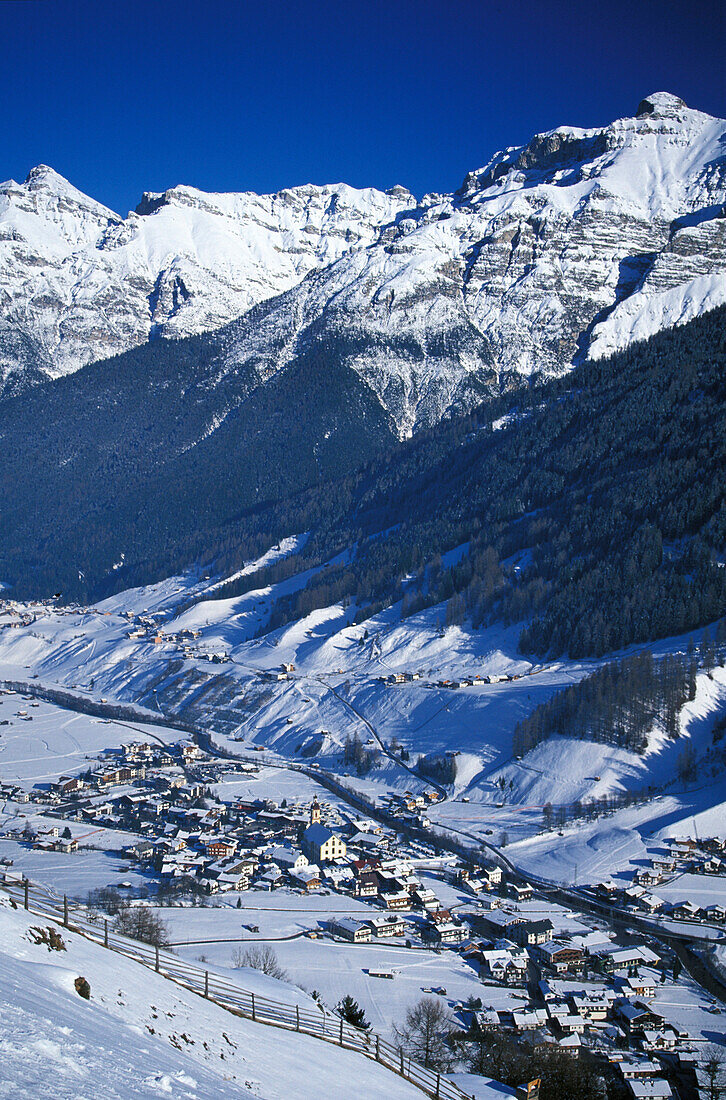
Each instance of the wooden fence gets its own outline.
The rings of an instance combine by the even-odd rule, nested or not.
[[[152,969],[178,984],[236,1014],[258,1023],[308,1035],[359,1053],[404,1078],[434,1100],[470,1100],[457,1085],[436,1071],[421,1066],[376,1033],[355,1027],[321,1005],[313,1009],[275,1000],[245,989],[233,981],[180,959],[173,953],[129,938],[113,930],[109,921],[91,909],[68,901],[47,888],[6,872],[0,885],[18,906],[61,925]]]

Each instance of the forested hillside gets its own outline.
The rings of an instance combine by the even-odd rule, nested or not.
[[[726,620],[720,620],[715,640],[706,631],[698,654],[693,646],[686,654],[670,654],[656,660],[648,650],[625,659],[605,665],[583,680],[560,692],[539,706],[516,726],[513,738],[513,754],[520,757],[551,736],[558,735],[617,745],[636,752],[644,751],[654,726],[659,726],[667,736],[676,739],[680,736],[679,713],[684,704],[696,696],[696,675],[702,665],[708,672],[717,660],[721,664],[726,658]]]
[[[721,309],[606,360],[585,364],[561,379],[486,401],[472,412],[393,446],[384,414],[365,390],[342,387],[334,363],[320,358],[246,399],[244,419],[234,411],[211,437],[165,461],[165,431],[179,437],[179,427],[154,422],[160,407],[155,380],[138,368],[133,393],[150,386],[143,424],[134,427],[135,452],[122,443],[129,410],[119,406],[116,446],[98,444],[84,427],[99,397],[92,388],[63,390],[62,417],[35,391],[36,430],[25,442],[8,426],[12,402],[5,403],[0,422],[5,447],[4,492],[11,518],[0,535],[0,576],[21,592],[54,590],[89,597],[172,573],[198,560],[211,571],[229,572],[286,534],[311,531],[303,553],[221,591],[226,596],[323,562],[341,550],[355,548],[347,563],[321,572],[303,590],[276,608],[273,625],[347,597],[358,620],[400,598],[404,614],[446,599],[448,620],[528,622],[520,646],[528,653],[602,654],[629,644],[677,633],[714,620],[726,612],[724,469],[726,465],[725,310]],[[466,543],[466,551],[452,568],[442,567],[441,554]],[[341,427],[323,444],[313,442],[331,416]],[[78,400],[79,439],[73,432],[67,408]],[[151,475],[142,451],[147,447],[160,457]],[[202,418],[203,384],[197,379],[196,417]],[[56,385],[73,387],[81,373]],[[80,486],[84,506],[73,507]],[[123,567],[109,569],[125,553]]]
[[[683,632],[719,618],[726,609],[726,571],[721,566],[726,533],[723,472],[726,467],[725,311],[720,310],[601,363],[584,365],[566,379],[533,389],[508,409],[504,399],[481,406],[476,413],[417,439],[326,492],[327,512],[319,520],[320,495],[294,506],[289,519],[298,530],[317,523],[302,560],[282,563],[256,584],[318,561],[337,548],[356,544],[358,553],[350,564],[325,571],[277,611],[278,623],[347,596],[356,601],[358,620],[393,599],[402,599],[403,615],[446,599],[449,623],[470,616],[476,626],[498,617],[510,623],[531,619],[520,640],[523,652],[597,656],[629,644]],[[443,570],[440,554],[466,542],[467,552],[456,566]]]

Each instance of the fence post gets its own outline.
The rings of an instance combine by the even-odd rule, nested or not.
[[[108,920],[104,918],[104,945],[107,949],[109,945],[108,932]]]
[[[209,998],[209,975],[208,971],[205,971],[204,994],[205,998]]]
[[[296,1005],[296,1031],[299,1033],[300,1029],[299,1005]]]
[[[440,1073],[437,1073],[436,1084],[436,1091],[435,1095],[437,1100],[439,1100],[440,1094]]]
[[[339,1039],[339,1043],[342,1047],[343,1043],[343,1019],[342,1016],[340,1020]]]
[[[376,1061],[380,1062],[380,1037],[377,1033],[376,1038]]]
[[[155,970],[158,974],[160,968],[159,963],[159,949],[158,945],[155,945]]]
[[[67,897],[64,893],[63,904],[64,915],[63,918],[63,923],[65,928],[68,928],[68,902]]]
[[[24,881],[24,909],[28,911],[29,905],[29,880],[26,878]]]
[[[255,998],[254,993],[251,993],[252,1013],[252,1019],[254,1022],[256,1018],[255,1009]]]
[[[403,1051],[402,1048],[399,1052],[400,1056],[400,1075],[404,1077],[404,1058]]]

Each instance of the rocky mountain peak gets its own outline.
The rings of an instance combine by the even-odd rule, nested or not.
[[[68,181],[51,167],[43,163],[31,168],[24,182],[24,186],[30,189],[37,189],[42,187],[51,189],[64,190],[72,186]]]
[[[144,192],[141,199],[135,208],[135,213],[140,216],[149,216],[168,203],[167,192],[162,193]]]
[[[686,104],[680,97],[668,92],[656,92],[643,99],[637,108],[636,117],[642,117],[649,116],[656,119],[677,118],[683,111],[688,109]]]

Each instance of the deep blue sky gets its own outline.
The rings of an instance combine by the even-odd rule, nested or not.
[[[562,123],[591,126],[634,112],[641,97],[656,90],[671,90],[702,110],[726,116],[724,3],[701,2],[516,0],[280,0],[250,4],[242,0],[115,0],[8,0],[0,5],[3,124],[1,178],[23,179],[34,163],[47,162],[83,190],[125,215],[143,192],[185,183],[210,190],[271,190],[306,182],[337,182],[384,188],[401,182],[416,193],[456,189],[466,172],[483,164],[495,150]]]

